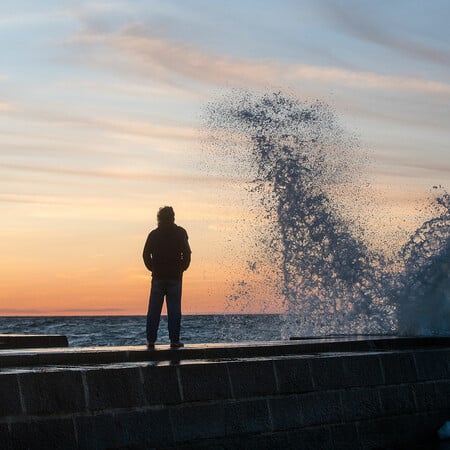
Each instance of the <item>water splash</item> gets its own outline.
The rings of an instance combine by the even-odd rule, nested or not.
[[[361,168],[367,160],[355,138],[341,127],[334,112],[325,104],[318,101],[310,103],[279,93],[257,95],[247,92],[237,92],[209,106],[207,129],[214,138],[214,156],[219,161],[225,161],[230,172],[247,181],[246,190],[258,202],[254,209],[259,227],[252,232],[253,240],[249,265],[272,274],[271,282],[276,281],[286,315],[283,336],[370,333],[450,334],[448,286],[449,259],[449,201],[446,192],[437,200],[442,210],[439,216],[425,223],[411,238],[396,258],[375,250],[367,243],[362,216],[343,208],[338,195],[345,191],[355,198],[359,197]],[[239,292],[230,295],[235,300],[240,297]],[[426,314],[431,309],[440,313]],[[248,298],[248,282],[244,281]]]
[[[425,335],[450,335],[450,196],[445,190],[437,194],[434,204],[437,215],[430,220],[425,222],[410,238],[403,248],[400,255],[404,268],[399,279],[399,289],[395,296],[399,326],[399,331],[404,334]]]

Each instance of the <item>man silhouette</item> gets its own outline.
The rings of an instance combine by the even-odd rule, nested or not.
[[[156,341],[162,307],[165,296],[168,316],[168,328],[171,348],[179,348],[185,346],[180,340],[181,310],[182,278],[183,273],[189,266],[191,258],[191,251],[188,241],[188,236],[185,229],[175,224],[175,216],[173,208],[169,206],[165,206],[159,209],[157,216],[158,227],[148,235],[143,252],[143,257],[146,268],[152,272],[152,278],[146,328],[147,338],[147,348],[153,349]]]

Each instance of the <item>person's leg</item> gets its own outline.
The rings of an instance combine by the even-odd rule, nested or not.
[[[168,324],[169,336],[171,343],[179,343],[180,339],[181,313],[181,304],[182,284],[181,280],[172,280],[168,282],[166,300],[167,306],[168,320]]]
[[[161,312],[165,294],[165,284],[163,280],[152,280],[151,287],[147,317],[147,324],[146,329],[147,339],[148,343],[154,343],[157,338],[157,334],[160,320]]]

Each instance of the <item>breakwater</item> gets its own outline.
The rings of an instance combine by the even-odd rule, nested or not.
[[[0,349],[34,348],[68,347],[68,340],[66,336],[60,335],[44,335],[22,334],[0,334]]]
[[[4,449],[39,448],[54,449],[173,448],[278,448],[317,449],[433,448],[437,443],[437,430],[450,416],[450,338],[425,338],[349,337],[261,343],[192,345],[182,350],[171,350],[165,346],[150,352],[143,347],[0,350],[0,440]]]

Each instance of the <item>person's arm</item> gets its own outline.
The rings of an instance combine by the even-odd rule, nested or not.
[[[152,271],[153,264],[152,266],[153,261],[152,259],[151,238],[149,233],[143,251],[143,257],[144,263],[148,270]]]
[[[188,240],[188,236],[186,232],[184,232],[183,240],[182,253],[181,257],[182,261],[182,269],[183,271],[187,270],[190,264],[191,260],[191,249]]]

